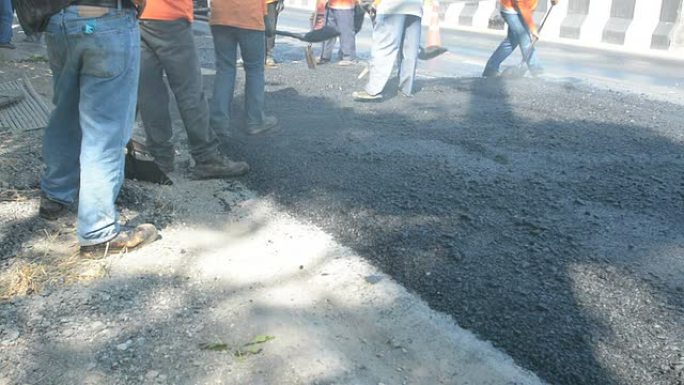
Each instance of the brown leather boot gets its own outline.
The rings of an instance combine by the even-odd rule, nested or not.
[[[109,255],[136,249],[153,242],[158,239],[158,233],[156,227],[151,224],[142,224],[132,228],[124,228],[112,239],[106,242],[94,245],[84,246],[80,246],[80,253],[81,257],[95,259],[107,257]]]
[[[219,155],[217,155],[200,162],[197,162],[193,170],[193,178],[198,179],[215,179],[241,176],[245,174],[249,171],[249,166],[246,162],[234,161]]]

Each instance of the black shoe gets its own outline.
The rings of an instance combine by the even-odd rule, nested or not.
[[[10,42],[6,42],[8,43],[0,43],[0,48],[11,49],[15,49],[16,47],[15,45]]]
[[[99,258],[103,258],[111,254],[128,251],[139,248],[158,239],[158,232],[154,225],[150,224],[143,224],[133,228],[127,228],[123,229],[112,239],[106,242],[94,245],[80,247],[80,253],[81,257],[94,259]]]
[[[40,206],[39,211],[39,216],[44,219],[51,221],[56,220],[65,215],[68,209],[68,205],[49,199],[45,194],[41,194]]]
[[[155,158],[154,161],[155,163],[159,168],[161,170],[165,173],[169,173],[173,172],[175,168],[173,159]]]
[[[209,159],[196,163],[193,172],[194,179],[215,179],[241,176],[245,174],[249,171],[249,165],[245,162],[237,162],[217,155]]]
[[[278,121],[276,117],[272,116],[265,116],[261,124],[246,124],[245,130],[249,135],[254,135],[271,131],[275,131],[278,127]]]

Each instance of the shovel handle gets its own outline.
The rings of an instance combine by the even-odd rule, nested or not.
[[[526,64],[529,68],[529,59],[535,46],[539,39],[538,37],[533,37],[531,41],[531,45],[526,54],[521,45],[521,51],[523,58],[523,60],[520,65]],[[552,10],[556,5],[552,3],[548,10],[546,12],[538,29],[538,35],[542,30]]]

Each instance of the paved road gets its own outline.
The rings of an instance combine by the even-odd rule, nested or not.
[[[443,39],[468,40],[470,63],[457,58],[461,51],[452,48],[453,56],[422,64],[417,96],[406,99],[390,91],[382,104],[352,103],[351,92],[364,84],[355,78],[361,68],[327,65],[310,72],[302,62],[267,71],[268,109],[280,118],[282,131],[258,138],[242,136],[236,119],[234,139],[225,148],[228,154],[249,161],[254,170],[244,179],[253,190],[269,195],[290,212],[325,229],[430,303],[431,307],[452,315],[457,323],[508,352],[520,364],[553,384],[661,385],[684,384],[684,236],[684,223],[681,216],[684,141],[681,106],[634,95],[589,88],[584,85],[611,85],[597,77],[582,81],[484,80],[473,77],[499,38],[455,33]],[[630,55],[548,45],[548,72],[574,49],[585,62],[567,68],[573,78],[599,72],[588,57],[611,68],[604,75],[623,89],[644,90],[640,79],[648,78],[649,95],[663,98],[681,90],[673,75],[677,62],[653,58],[654,71],[643,72],[645,58]],[[301,44],[280,38],[276,55],[284,62],[302,60]],[[294,29],[307,19],[305,13],[284,13],[282,27]],[[206,68],[212,68],[211,38],[201,37],[200,46]],[[359,38],[361,56],[367,56],[367,32]],[[234,111],[239,115],[242,99],[239,85]],[[624,61],[623,70],[608,63]]]
[[[613,89],[644,93],[660,99],[684,103],[684,60],[655,56],[644,55],[546,42],[539,41],[540,57],[547,71],[547,77],[565,81],[572,80]],[[501,40],[501,36],[481,33],[443,29],[442,34],[443,45],[449,48],[450,52],[439,59],[428,62],[422,62],[420,70],[425,75],[440,76],[475,76],[480,74],[489,56]],[[309,13],[289,8],[280,17],[279,28],[302,30],[307,29]],[[363,30],[358,37],[359,50],[362,58],[368,58],[370,49],[370,24],[366,23]],[[516,52],[506,64],[517,64],[521,58]],[[282,40],[292,44],[291,38]]]

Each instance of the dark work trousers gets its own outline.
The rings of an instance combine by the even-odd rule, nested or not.
[[[354,9],[328,9],[326,25],[336,29],[340,34],[339,38],[340,42],[340,57],[344,60],[356,60],[355,32],[354,27]],[[323,48],[321,58],[327,61],[331,59],[335,43],[335,39],[331,39],[323,43]]]
[[[267,4],[267,14],[265,20],[267,24],[266,29],[269,30],[276,30],[277,26],[278,16],[279,15],[276,9],[278,2],[275,2]],[[266,36],[266,57],[272,57],[273,53],[273,49],[275,45],[276,36],[274,35],[270,37]]]
[[[141,42],[141,63],[138,105],[146,134],[147,146],[154,157],[160,161],[172,161],[174,154],[172,139],[173,130],[169,107],[170,96],[164,80],[164,72],[175,98],[187,134],[190,152],[195,160],[200,162],[217,154],[218,139],[209,126],[208,102],[202,86],[202,78],[199,60],[195,47],[191,23],[184,19],[170,21],[150,20],[140,20]]]

